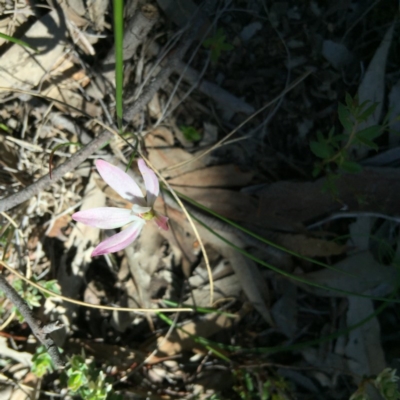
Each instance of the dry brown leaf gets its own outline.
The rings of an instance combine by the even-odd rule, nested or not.
[[[375,260],[370,252],[366,251],[348,257],[334,265],[339,269],[354,276],[345,275],[339,271],[324,269],[316,272],[300,275],[301,277],[318,284],[328,286],[342,290],[361,294],[379,287],[387,294],[393,289],[393,285],[397,280],[398,272],[395,267],[382,265]],[[314,295],[326,297],[346,297],[346,294],[321,289],[300,283],[293,280],[293,282]]]
[[[197,250],[196,242],[193,235],[187,233],[181,225],[176,223],[174,220],[170,219],[169,223],[170,229],[167,231],[160,230],[159,232],[168,242],[171,247],[174,254],[175,259],[178,264],[181,263],[183,272],[186,277],[189,277],[191,273],[191,269],[193,265],[197,259]],[[164,213],[164,208],[156,208],[160,213]]]
[[[66,29],[64,24],[60,19],[57,11],[52,11],[44,16],[33,24],[20,39],[39,49],[39,54],[25,47],[14,45],[4,53],[0,59],[0,86],[21,89],[30,89],[39,84],[44,76],[53,68],[54,64],[64,52]],[[6,92],[2,92],[0,95],[6,94]]]
[[[325,177],[314,182],[303,182],[281,181],[271,184],[256,193],[260,198],[259,217],[266,220],[276,217],[284,218],[293,223],[306,223],[310,221],[315,221],[327,214],[340,211],[346,205],[348,212],[361,211],[382,212],[395,215],[399,215],[399,208],[398,193],[400,193],[400,170],[393,168],[365,168],[362,172],[355,174],[347,174],[340,176],[336,182],[338,190],[338,195],[336,199],[330,194],[322,191],[326,182]]]
[[[278,329],[289,338],[294,338],[298,331],[297,326],[298,316],[297,293],[298,291],[296,286],[291,281],[280,279],[282,280],[277,280],[276,284],[281,296],[275,303],[271,309],[271,312]]]
[[[0,336],[0,353],[2,357],[6,358],[10,358],[17,361],[25,366],[31,367],[32,363],[32,354],[26,352],[20,351],[15,350],[9,347],[8,346],[8,339],[5,337]]]
[[[346,252],[348,246],[334,242],[307,236],[303,234],[277,234],[276,237],[275,243],[280,245],[303,256],[310,257],[327,257],[336,255],[340,255]]]
[[[201,345],[195,342],[190,335],[194,335],[207,338],[224,329],[231,328],[238,319],[234,319],[223,315],[208,315],[201,319],[184,324],[181,328],[188,333],[186,333],[179,329],[177,329],[171,333],[168,337],[160,336],[157,340],[157,346],[155,343],[147,350],[152,351],[157,347],[160,354],[171,356],[185,351],[206,352],[206,349]],[[221,348],[217,350],[221,353]]]
[[[95,118],[101,115],[102,111],[101,107],[91,102],[89,102],[80,94],[74,91],[68,89],[52,86],[50,89],[43,92],[47,96],[53,99],[61,101],[67,104],[67,105],[60,103],[56,102],[55,105],[58,109],[64,112],[68,113],[72,115],[79,115],[81,114],[79,110]],[[75,110],[67,106],[69,105],[75,108]]]
[[[214,281],[214,302],[218,302],[224,299],[231,299],[238,298],[241,290],[241,284],[240,284],[237,276],[233,274]],[[205,285],[205,286],[192,290],[190,298],[186,302],[186,304],[193,305],[200,307],[208,307],[210,299],[210,284]]]
[[[172,133],[166,128],[160,127],[148,134],[145,138],[145,142],[149,159],[153,166],[159,171],[172,166],[181,162],[188,162],[188,163],[163,175],[166,177],[173,177],[181,175],[181,174],[205,167],[203,160],[193,160],[193,156],[183,149],[172,147],[174,143],[174,138]]]
[[[89,17],[93,24],[94,24],[94,28],[98,31],[103,31],[105,26],[105,19],[107,11],[109,0],[87,0],[87,6]]]
[[[212,166],[187,173],[176,177],[168,181],[171,185],[178,186],[201,187],[241,187],[249,184],[255,173],[241,171],[238,167],[232,164],[228,164],[226,165],[222,165]]]
[[[85,27],[88,25],[88,21],[84,17],[86,13],[86,9],[83,0],[68,0],[60,2],[60,5],[64,12],[67,19],[74,23],[78,27]]]
[[[55,220],[50,226],[49,228],[46,232],[46,236],[53,238],[59,238],[59,239],[64,241],[65,240],[65,236],[63,230],[63,229],[67,228],[70,222],[70,216],[68,215],[63,215]]]
[[[346,357],[348,361],[348,365],[350,370],[359,377],[364,376],[376,375],[383,371],[386,367],[385,356],[382,348],[380,334],[380,328],[378,320],[374,317],[366,322],[361,326],[353,330],[349,333],[348,342],[346,348]],[[357,324],[362,320],[371,316],[375,311],[372,300],[354,297],[349,297],[349,308],[347,314],[347,326],[351,326]],[[355,384],[359,384],[361,379],[357,379]]]
[[[38,391],[40,388],[40,382],[39,378],[35,376],[32,372],[28,372],[21,383],[20,387],[18,387],[14,390],[12,395],[8,400],[25,400],[36,399],[38,396]]]
[[[179,192],[187,196],[206,207],[218,213],[227,218],[238,221],[243,221],[249,223],[253,223],[260,224],[260,219],[257,214],[257,201],[245,193],[225,189],[207,188],[200,188],[181,187],[176,188]]]
[[[377,106],[373,114],[365,121],[359,124],[358,128],[359,130],[364,129],[379,123],[384,103],[385,81],[385,74],[386,64],[394,32],[395,23],[393,22],[386,32],[386,33],[381,43],[377,49],[365,73],[363,80],[358,88],[359,104],[361,104],[366,101],[370,101],[370,104],[376,103]],[[369,150],[368,146],[353,146],[353,151],[355,159],[360,159],[364,157],[368,154]]]

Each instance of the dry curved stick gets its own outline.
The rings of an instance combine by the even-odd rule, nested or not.
[[[165,179],[154,167],[147,158],[145,158],[142,153],[141,156],[145,161],[150,168],[157,174],[159,178],[166,186],[182,210],[188,220],[190,225],[199,244],[204,257],[204,259],[206,266],[209,279],[210,289],[210,306],[214,305],[213,304],[214,290],[214,283],[212,275],[212,272],[208,256],[202,239],[194,222],[187,209],[183,203],[177,195],[172,187],[168,183]]]
[[[162,311],[163,312],[192,312],[196,309],[192,308],[156,308],[152,309],[142,308],[132,308],[124,307],[110,306],[98,305],[84,302],[67,297],[56,293],[43,287],[36,283],[28,279],[3,261],[0,261],[0,265],[1,265],[13,274],[25,282],[29,285],[47,294],[52,297],[57,298],[70,303],[75,304],[89,308],[108,310],[112,311],[133,312],[154,313]]]

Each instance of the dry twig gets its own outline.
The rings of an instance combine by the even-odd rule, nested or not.
[[[61,328],[63,326],[57,322],[59,321],[45,325],[35,318],[32,311],[27,304],[7,281],[4,276],[5,275],[0,274],[0,289],[6,294],[7,298],[11,301],[21,314],[30,327],[33,333],[40,342],[45,346],[47,351],[51,357],[54,365],[56,368],[60,368],[65,365],[65,361],[61,355],[56,345],[49,335],[53,331]]]

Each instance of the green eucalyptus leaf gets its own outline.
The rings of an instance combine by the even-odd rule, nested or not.
[[[333,151],[331,147],[325,142],[321,142],[311,141],[310,144],[310,148],[313,153],[318,157],[322,159],[326,159],[330,157],[333,153]]]
[[[317,138],[319,142],[325,142],[326,140],[321,131],[318,130],[316,133]]]
[[[367,128],[360,130],[362,131],[357,132],[357,137],[361,137],[365,139],[372,140],[376,139],[377,138],[383,134],[383,130],[381,126],[377,125],[374,125]]]
[[[375,111],[378,105],[378,103],[372,103],[367,109],[363,110],[361,114],[357,116],[357,120],[360,122],[367,120]]]
[[[332,139],[332,144],[336,144],[335,145],[340,142],[347,140],[349,136],[348,134],[337,134],[339,135],[335,135]]]
[[[314,168],[312,172],[312,177],[314,178],[318,177],[318,176],[321,172],[322,171],[321,167],[318,166],[314,166]]]
[[[338,113],[339,119],[342,125],[345,130],[350,132],[353,128],[353,124],[350,118],[351,114],[349,110],[346,106],[341,103],[339,103],[338,108]]]
[[[375,150],[378,150],[379,148],[377,144],[368,139],[362,138],[364,137],[358,137],[360,136],[356,135],[355,142],[358,142],[362,144]]]
[[[359,164],[355,162],[349,161],[344,161],[340,164],[340,168],[345,171],[348,172],[353,173],[357,173],[362,171],[362,166]]]
[[[351,110],[353,106],[354,102],[353,103],[353,98],[351,96],[348,92],[346,92],[345,99],[346,104],[348,109]]]

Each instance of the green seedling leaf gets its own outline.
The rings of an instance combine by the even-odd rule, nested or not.
[[[332,142],[331,141],[335,136],[335,128],[333,127],[329,130],[328,135],[328,142]],[[322,139],[323,137],[321,133]],[[318,141],[322,141],[324,140],[320,140]]]
[[[0,38],[2,38],[6,40],[14,43],[23,47],[28,48],[29,48],[37,53],[39,53],[39,50],[25,42],[21,40],[10,36],[3,33],[0,33]]]
[[[371,105],[365,110],[360,112],[362,113],[356,117],[359,122],[362,122],[368,119],[375,111],[378,105],[378,103],[375,103]]]
[[[400,400],[400,393],[398,390],[398,382],[399,378],[396,374],[396,370],[394,369],[386,368],[379,374],[375,380],[374,384],[381,394],[385,400]]]
[[[325,142],[326,140],[324,136],[321,131],[318,130],[316,134],[318,142]]]
[[[36,351],[32,358],[32,363],[31,370],[36,376],[40,378],[44,376],[47,372],[52,372],[53,370],[53,364],[50,356],[46,350],[44,346],[39,346]]]
[[[339,119],[344,129],[350,133],[353,128],[353,124],[351,120],[351,114],[349,110],[346,106],[341,103],[339,103],[338,109],[338,113]]]
[[[37,283],[44,288],[53,292],[61,295],[61,290],[60,286],[57,281],[58,280],[52,280],[46,281],[42,280],[38,282]],[[50,295],[45,292],[42,292],[44,297],[47,298],[51,297]]]
[[[8,133],[11,133],[11,131],[5,124],[1,123],[0,123],[0,129],[1,129]]]
[[[362,171],[362,166],[359,164],[355,162],[349,161],[344,161],[340,164],[340,168],[344,171],[351,173],[358,173]]]
[[[345,97],[345,101],[348,109],[350,110],[352,109],[354,104],[353,99],[349,93],[347,92],[346,91]]]
[[[362,138],[363,137],[358,137],[358,135],[356,135],[355,140],[355,142],[358,142],[364,145],[377,151],[379,148],[377,144],[368,139]]]
[[[374,125],[367,128],[363,129],[356,134],[357,138],[361,138],[360,137],[364,139],[371,140],[371,141],[377,138],[383,134],[383,130],[381,126],[377,125]]]
[[[211,62],[216,63],[220,57],[223,51],[229,51],[233,49],[233,45],[225,42],[226,36],[223,29],[219,28],[214,36],[208,38],[203,42],[203,46],[211,50]]]
[[[318,157],[322,159],[326,159],[330,158],[333,154],[334,152],[331,146],[330,146],[325,142],[310,141],[310,148],[313,153]]]
[[[201,139],[201,135],[197,130],[197,129],[191,126],[180,126],[180,130],[181,130],[186,140],[191,141],[191,142],[198,141]]]
[[[73,372],[72,372],[68,379],[68,387],[71,391],[76,392],[84,385],[87,383],[87,379],[85,375],[80,371],[75,371]]]
[[[315,166],[314,167],[314,168],[312,172],[312,177],[314,178],[319,177],[317,176],[321,173],[322,169],[321,166],[317,165]]]
[[[339,134],[332,137],[331,142],[336,146],[338,142],[339,143],[343,141],[348,139],[348,134]]]

